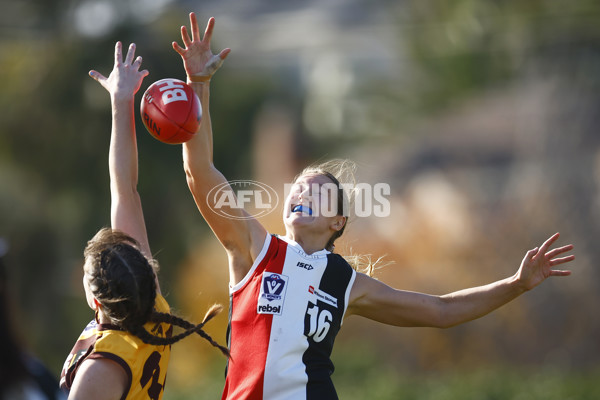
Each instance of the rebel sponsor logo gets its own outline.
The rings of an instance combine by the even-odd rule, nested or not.
[[[319,290],[315,288],[311,285],[308,289],[309,293],[313,294],[317,299],[337,308],[338,307],[337,300],[338,299],[333,296],[332,296],[321,290]]]
[[[270,272],[265,272],[262,277],[261,288],[257,306],[257,313],[262,314],[272,314],[281,315],[285,298],[286,288],[287,290],[288,276]]]
[[[267,305],[259,305],[258,308],[258,313],[262,313],[279,314],[281,313],[281,304],[280,306],[276,306],[274,307],[269,304],[265,304]]]

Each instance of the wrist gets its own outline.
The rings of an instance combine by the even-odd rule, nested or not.
[[[209,83],[212,76],[210,75],[199,74],[197,75],[187,75],[187,82],[190,83]]]
[[[510,285],[516,290],[521,293],[519,294],[526,292],[531,289],[526,285],[526,284],[521,278],[520,274],[517,273],[510,278]]]
[[[119,108],[122,107],[126,107],[134,105],[135,101],[133,95],[125,95],[111,94],[111,103],[115,106]]]

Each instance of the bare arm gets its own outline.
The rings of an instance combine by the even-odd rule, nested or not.
[[[115,48],[115,61],[113,69],[109,76],[105,77],[97,71],[90,71],[90,76],[96,80],[109,92],[111,100],[112,121],[111,136],[109,151],[109,167],[111,198],[111,226],[128,234],[140,243],[142,253],[149,259],[152,259],[140,197],[137,190],[138,176],[138,160],[136,136],[134,113],[134,97],[140,87],[144,77],[148,75],[148,70],[140,71],[141,57],[135,58],[135,44],[131,44],[124,61],[122,55],[122,42],[117,42]]]
[[[551,269],[557,265],[572,261],[573,255],[557,258],[557,256],[573,249],[572,245],[563,246],[552,250],[547,250],[559,238],[557,233],[544,242],[543,246],[528,251],[515,275],[505,279],[486,285],[462,290],[441,296],[437,296],[394,289],[378,281],[363,274],[358,275],[351,293],[348,315],[356,314],[380,322],[392,325],[412,327],[421,326],[447,328],[481,317],[514,299],[523,293],[534,288],[550,276],[568,276],[570,271]]]
[[[128,389],[127,384],[128,380],[127,375],[123,367],[112,361],[104,359],[88,359],[83,362],[78,370],[68,397],[69,400],[119,400]]]
[[[216,168],[213,163],[213,147],[212,126],[209,109],[210,79],[230,52],[228,48],[215,55],[210,51],[210,42],[214,25],[214,18],[209,20],[203,39],[201,39],[195,13],[190,13],[190,20],[192,35],[191,40],[185,25],[181,29],[182,39],[185,49],[173,41],[173,47],[182,57],[188,81],[198,96],[202,106],[202,118],[199,130],[194,137],[183,145],[183,159],[188,185],[199,210],[228,253],[230,273],[230,284],[236,284],[245,276],[261,249],[267,233],[263,226],[255,218],[250,218],[245,210],[222,205],[233,218],[226,218],[214,212],[215,198],[209,198],[209,192],[215,187],[223,187],[227,190],[232,190],[224,176]]]

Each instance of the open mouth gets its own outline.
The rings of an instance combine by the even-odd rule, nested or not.
[[[311,208],[307,206],[301,205],[296,205],[292,208],[292,212],[295,213],[300,213],[311,216],[313,212]]]

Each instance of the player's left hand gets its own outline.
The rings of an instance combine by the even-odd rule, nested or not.
[[[558,232],[549,238],[540,246],[528,251],[525,256],[517,273],[517,278],[526,290],[530,290],[538,285],[550,276],[567,276],[571,274],[571,270],[557,270],[552,267],[575,260],[575,255],[570,255],[562,257],[556,257],[571,250],[575,247],[571,244],[549,250],[550,246],[560,237]]]
[[[183,58],[184,67],[188,77],[205,77],[208,81],[212,76],[221,66],[224,60],[230,52],[229,48],[224,49],[218,54],[213,54],[210,48],[210,43],[215,22],[215,19],[211,17],[208,22],[203,39],[200,38],[200,33],[195,13],[190,13],[190,23],[192,36],[190,37],[186,26],[181,26],[181,34],[183,43],[185,48],[181,47],[176,41],[172,43],[173,49]]]

